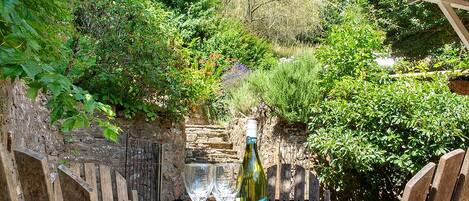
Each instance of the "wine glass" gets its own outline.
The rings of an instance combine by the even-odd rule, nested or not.
[[[240,177],[242,166],[238,163],[224,163],[215,165],[215,184],[214,188],[213,193],[217,201],[234,201],[237,194],[239,190],[239,183],[238,181],[242,178]]]
[[[213,170],[212,165],[208,164],[199,164],[193,163],[195,164],[186,164],[185,167],[183,176],[186,189],[192,201],[206,201],[212,191],[214,182],[213,179]]]

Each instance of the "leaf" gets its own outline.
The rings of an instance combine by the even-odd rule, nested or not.
[[[52,110],[50,118],[51,118],[51,124],[55,123],[58,120],[62,118],[64,111],[62,106],[60,105],[54,105],[56,106],[52,107]]]
[[[23,69],[28,76],[29,77],[32,79],[35,79],[35,76],[40,73],[42,72],[42,67],[39,65],[35,64],[31,62],[29,62],[25,64],[21,64],[22,69]]]
[[[3,15],[6,14],[11,13],[14,8],[15,4],[18,4],[18,0],[2,0],[2,10],[1,10]]]
[[[101,103],[98,103],[98,108],[108,116],[108,118],[110,118],[115,117],[115,113],[112,109],[111,106]]]
[[[30,86],[27,91],[27,92],[26,96],[33,101],[35,100],[38,95],[38,93],[40,89],[40,87],[32,87]]]
[[[21,68],[15,67],[3,67],[2,73],[2,77],[8,77],[14,79],[21,76],[23,72]]]
[[[71,118],[66,119],[62,124],[61,128],[62,132],[69,132],[74,128],[75,124],[75,118],[73,117],[69,117]]]
[[[108,125],[110,126],[105,128],[104,127],[103,134],[105,138],[114,142],[117,142],[117,140],[119,136],[119,129],[116,127],[112,125]]]

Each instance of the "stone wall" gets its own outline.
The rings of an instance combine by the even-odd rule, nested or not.
[[[46,96],[40,95],[35,102],[30,100],[26,97],[26,86],[20,82],[0,81],[0,142],[7,145],[10,150],[19,146],[28,148],[48,156],[52,169],[60,162],[66,161],[82,163],[87,162],[93,162],[99,164],[105,164],[123,173],[123,156],[125,152],[125,146],[122,142],[118,143],[109,142],[103,138],[100,129],[93,125],[90,129],[78,130],[66,135],[61,134],[57,127],[50,125],[49,112],[46,106]],[[146,121],[142,116],[129,120],[119,118],[115,121],[123,130],[121,138],[129,135],[141,139],[164,143],[163,150],[163,169],[162,200],[168,201],[186,198],[181,173],[184,167],[185,149],[185,136],[184,125],[163,120],[157,121]]]
[[[6,144],[11,144],[12,149],[18,146],[26,147],[40,153],[48,155],[55,161],[56,158],[64,149],[63,137],[59,133],[57,128],[49,124],[49,112],[45,106],[46,101],[44,96],[40,95],[36,101],[32,102],[25,96],[26,92],[25,86],[20,82],[12,83],[8,81],[0,81],[0,135]]]
[[[184,125],[163,120],[147,122],[144,117],[137,117],[131,120],[123,119],[117,119],[118,124],[123,130],[121,134],[121,140],[116,143],[110,142],[102,137],[100,129],[96,127],[89,129],[76,131],[71,134],[72,139],[65,143],[66,150],[59,156],[67,161],[80,163],[91,162],[105,164],[118,171],[124,175],[125,153],[125,136],[131,136],[137,139],[149,140],[153,142],[163,143],[163,153],[162,170],[163,174],[162,183],[162,200],[167,201],[180,199],[184,197],[184,185],[181,172],[182,173],[185,162],[185,138]]]
[[[314,170],[314,155],[307,149],[306,144],[307,136],[306,127],[303,125],[295,125],[287,124],[274,117],[264,117],[260,118],[257,118],[258,122],[258,150],[264,169],[266,169],[280,162],[301,165],[307,169]],[[231,122],[227,128],[230,135],[230,139],[234,145],[234,149],[238,151],[238,157],[242,158],[244,151],[245,143],[246,139],[245,135],[245,124],[248,118],[240,118]]]

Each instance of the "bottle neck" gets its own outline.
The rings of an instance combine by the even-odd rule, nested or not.
[[[257,137],[255,137],[247,136],[246,140],[246,144],[249,145],[253,145],[257,144]]]

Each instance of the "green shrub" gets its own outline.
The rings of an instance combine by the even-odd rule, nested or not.
[[[75,22],[81,33],[92,38],[95,42],[96,65],[88,67],[77,81],[80,85],[88,89],[102,101],[114,105],[123,110],[126,116],[131,117],[136,113],[143,112],[148,118],[153,119],[161,114],[175,118],[179,118],[187,112],[191,105],[196,103],[205,92],[204,83],[195,78],[200,78],[199,69],[190,69],[182,53],[176,27],[169,18],[169,13],[160,5],[149,0],[117,1],[106,0],[98,2],[90,1],[84,1],[78,5]]]
[[[251,69],[268,69],[276,63],[276,59],[274,58],[271,45],[266,41],[248,32],[243,26],[243,25],[235,21],[226,19],[219,22],[218,29],[216,33],[201,44],[201,46],[197,48],[201,53],[202,58],[206,59],[215,54],[220,56],[218,59],[219,63],[225,64],[221,66],[227,66],[236,62],[247,65]]]
[[[325,80],[325,85],[329,85],[333,84],[334,80],[340,80],[341,76],[356,75],[368,73],[378,72],[382,70],[376,66],[375,57],[375,53],[383,53],[386,49],[383,43],[385,38],[383,33],[377,26],[367,15],[363,14],[362,7],[351,5],[342,13],[342,19],[339,24],[332,26],[323,44],[314,52],[319,61],[325,65],[326,71],[324,74]]]
[[[237,88],[228,92],[227,103],[228,107],[230,110],[231,116],[249,116],[251,113],[253,108],[258,107],[261,101],[259,97],[255,92],[252,83],[255,80],[260,81],[256,78],[266,78],[258,76],[260,74],[264,71],[260,70],[255,72],[254,71],[254,75],[250,75],[249,81],[242,82],[239,86],[233,86]]]
[[[0,2],[0,79],[9,78],[13,80],[20,78],[29,86],[26,96],[34,100],[41,91],[48,95],[48,106],[51,111],[50,118],[52,124],[61,122],[61,131],[66,132],[75,129],[89,127],[92,121],[98,124],[103,128],[103,133],[106,138],[113,140],[117,140],[119,129],[108,121],[114,117],[114,113],[109,106],[99,102],[85,90],[73,84],[71,80],[63,70],[74,62],[71,50],[66,41],[73,37],[74,33],[72,24],[71,9],[68,1],[58,0],[37,0],[33,1],[19,0],[9,0]],[[109,120],[103,120],[94,116],[98,112],[103,112]]]
[[[312,54],[306,54],[300,56],[293,61],[289,62],[281,63],[269,70],[261,70],[253,73],[247,80],[247,84],[243,85],[232,93],[232,97],[233,107],[244,114],[250,111],[252,107],[258,105],[259,102],[263,102],[269,106],[279,116],[290,122],[301,123],[307,123],[311,113],[310,108],[314,106],[321,100],[322,96],[320,82],[320,76],[321,66],[316,60]]]
[[[464,70],[469,69],[469,57],[468,50],[464,47],[462,43],[450,43],[452,44],[447,44],[442,47],[437,49],[431,56],[425,59],[413,61],[403,61],[399,63],[395,66],[393,66],[394,71],[398,73],[421,72],[433,71],[456,70]]]
[[[437,78],[433,81],[426,81],[406,79],[392,81],[372,82],[350,77],[339,82],[331,92],[325,102],[316,108],[311,120],[310,129],[309,145],[318,156],[317,172],[322,181],[337,191],[337,200],[396,200],[408,179],[428,162],[433,161],[443,154],[457,148],[466,148],[469,144],[467,140],[469,133],[469,97],[459,96],[450,92],[446,84],[447,78]]]

